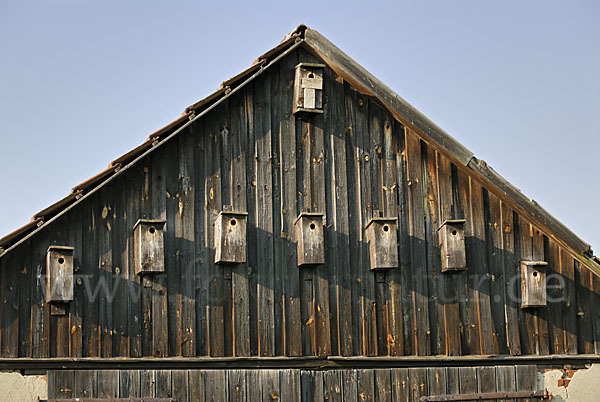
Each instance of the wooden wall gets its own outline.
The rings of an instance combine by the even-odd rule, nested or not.
[[[177,402],[210,401],[345,401],[406,401],[417,402],[423,396],[467,394],[503,391],[537,391],[536,365],[519,366],[432,367],[385,369],[352,369],[320,371],[293,369],[271,370],[71,370],[48,372],[48,398],[55,398],[172,398]]]
[[[0,261],[0,353],[2,357],[109,356],[233,356],[368,355],[572,354],[600,352],[600,280],[504,200],[398,122],[373,99],[360,94],[326,68],[324,93],[325,113],[305,122],[291,116],[294,68],[299,61],[314,61],[313,57],[300,48],[163,146],[162,146]],[[64,316],[52,315],[44,300],[46,250],[50,244],[75,246],[75,297]],[[166,273],[141,281],[133,272],[132,228],[139,218],[166,219],[165,249]],[[214,265],[213,223],[223,205],[232,205],[234,210],[248,211],[248,262],[240,265]],[[371,272],[363,229],[375,210],[398,217],[399,267],[387,271]],[[302,207],[325,213],[326,265],[298,269],[293,223]],[[551,302],[546,309],[520,310],[518,266],[520,259],[546,260],[549,264]],[[467,272],[442,274],[437,227],[449,218],[466,218]]]

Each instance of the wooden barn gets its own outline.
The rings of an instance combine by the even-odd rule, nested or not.
[[[0,365],[1,375],[33,376],[48,382],[42,399],[193,401],[418,401],[547,398],[594,371],[600,361],[600,265],[590,246],[317,32],[301,25],[241,73],[223,83],[215,93],[187,108],[181,117],[149,136],[141,145],[113,161],[106,170],[73,188],[70,195],[35,215],[30,223],[0,240]]]

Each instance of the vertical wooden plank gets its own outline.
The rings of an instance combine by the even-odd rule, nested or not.
[[[402,126],[397,122],[394,122],[394,132],[398,133],[396,136],[398,143],[396,154],[396,166],[398,174],[398,178],[397,182],[399,195],[398,220],[398,235],[399,247],[400,279],[402,303],[403,331],[403,337],[404,355],[410,355],[416,354],[414,342],[414,330],[412,316],[412,265],[410,227],[410,221],[408,211],[410,210],[408,194],[408,178],[406,136],[408,129]]]
[[[481,184],[475,180],[470,180],[470,207],[467,217],[467,225],[471,225],[471,237],[466,237],[466,251],[468,255],[468,267],[469,273],[473,287],[478,319],[478,327],[481,353],[486,354],[498,353],[497,337],[492,336],[499,331],[494,326],[492,315],[490,297],[490,279],[489,270],[486,259],[485,232],[483,190]]]
[[[548,262],[546,282],[547,282],[547,309],[549,340],[550,345],[548,350],[552,354],[563,354],[565,341],[564,337],[565,333],[562,323],[563,317],[563,308],[564,288],[565,282],[564,278],[560,276],[560,258],[559,247],[553,239],[548,239]]]
[[[205,370],[189,370],[189,395],[194,398],[198,401],[205,401]]]
[[[222,370],[205,370],[205,398],[206,402],[213,401],[223,401],[227,400],[227,388],[226,371]]]
[[[425,235],[426,243],[429,298],[429,315],[431,335],[431,353],[437,355],[446,353],[447,348],[445,335],[444,301],[444,291],[446,287],[445,280],[449,276],[441,273],[441,256],[439,242],[438,230],[442,223],[439,213],[439,195],[437,189],[437,171],[436,150],[422,142],[422,158],[424,178],[424,190],[425,200],[424,204],[425,214]]]
[[[382,151],[385,114],[377,102],[369,98],[368,113],[368,149],[367,147],[368,162],[365,166],[368,170],[371,195],[371,210],[381,213],[385,212],[384,204],[383,183]],[[386,277],[387,275],[386,271],[373,271],[369,276],[373,277],[375,289],[374,318],[375,322],[373,323],[375,330],[376,351],[377,355],[389,355],[388,343],[389,322],[387,313],[389,309],[388,298],[389,300],[389,285]],[[374,212],[370,213],[373,217]]]
[[[156,393],[156,370],[143,370],[141,373],[141,396],[145,398],[151,397],[151,398],[155,397]]]
[[[498,392],[511,392],[516,391],[515,366],[496,366],[496,386]],[[502,400],[507,402],[510,400]]]
[[[391,369],[374,369],[375,375],[375,401],[388,402],[394,401],[393,400],[391,381]]]
[[[182,402],[187,402],[189,394],[188,391],[188,370],[173,370],[171,376],[172,374],[172,392],[171,396],[177,401]]]
[[[352,355],[364,354],[362,300],[362,276],[360,269],[361,264],[365,261],[365,246],[361,244],[362,238],[362,224],[361,177],[359,138],[364,132],[364,124],[359,117],[359,107],[356,92],[348,84],[344,84],[346,123],[346,148],[348,199],[348,207],[350,264],[348,270],[350,272],[351,286],[352,340]],[[360,116],[364,116],[364,112],[360,112]]]
[[[162,310],[164,306],[160,297],[160,289],[152,289],[151,308],[151,313],[158,313],[157,323],[151,322],[153,347],[152,355],[164,355],[178,356],[182,355],[181,341],[183,337],[182,318],[182,293],[180,287],[181,273],[181,253],[179,249],[182,232],[183,220],[180,214],[180,197],[179,156],[177,140],[167,143],[163,149],[163,158],[153,155],[152,161],[153,207],[153,213],[157,219],[167,219],[164,241],[164,246],[166,273],[160,274],[156,285],[152,284],[152,287],[166,285],[166,289],[162,289],[168,301],[166,312]]]
[[[118,397],[119,374],[119,370],[97,370],[97,377],[98,384],[97,397],[99,398],[114,398]]]
[[[478,392],[482,393],[495,392],[496,390],[496,372],[495,367],[491,366],[483,366],[477,368],[478,388]]]
[[[361,401],[375,401],[375,381],[374,370],[370,369],[358,369],[357,372],[357,383],[358,399]]]
[[[280,375],[280,382],[281,400],[283,401],[300,402],[301,400],[300,370],[292,369],[287,370],[281,370]]]
[[[282,235],[283,231],[283,185],[281,166],[282,161],[280,151],[281,132],[285,125],[284,121],[290,110],[286,108],[284,91],[289,81],[294,79],[290,76],[294,70],[286,70],[282,64],[278,64],[271,72],[270,99],[271,131],[272,181],[272,189],[273,251],[273,260],[274,264],[273,275],[274,339],[274,355],[281,356],[286,354],[285,311],[285,301],[284,297],[285,277],[281,268],[283,264],[284,256],[282,248],[285,239]]]
[[[279,243],[281,249],[282,263],[280,268],[284,282],[283,298],[285,347],[285,354],[289,356],[302,356],[302,328],[299,271],[297,266],[296,241],[294,226],[294,222],[298,214],[297,198],[296,131],[296,118],[291,114],[293,98],[293,72],[298,59],[297,53],[295,52],[285,58],[280,66],[280,79],[285,79],[286,85],[282,88],[283,93],[280,99],[281,106],[286,112],[281,118],[279,129],[279,150],[281,189],[281,237]]]
[[[87,202],[87,208],[84,209],[83,226],[83,243],[85,246],[82,251],[83,255],[82,273],[85,289],[85,302],[83,328],[84,352],[84,356],[89,357],[100,357],[100,333],[98,309],[99,288],[98,287],[99,273],[98,260],[99,260],[97,231],[100,225],[99,219],[100,215],[98,208],[97,196],[92,196]]]
[[[409,210],[409,233],[411,238],[410,245],[412,264],[412,311],[415,351],[417,355],[429,355],[431,351],[430,331],[427,280],[427,261],[424,216],[424,199],[423,176],[421,156],[421,140],[413,133],[407,130],[406,136],[407,170]]]
[[[447,377],[446,368],[442,367],[436,367],[427,369],[428,387],[428,395],[442,395],[446,393],[447,383]]]
[[[520,288],[520,265],[517,257],[515,253],[515,235],[518,231],[514,224],[514,213],[510,207],[501,201],[501,218],[503,265],[503,269],[506,299],[505,305],[506,333],[508,351],[512,355],[521,355],[521,345],[519,332]]]
[[[232,138],[230,118],[229,102],[225,102],[215,111],[217,120],[216,133],[221,152],[220,161],[221,193],[221,206],[232,206],[231,198],[230,175],[231,136]],[[233,355],[233,325],[232,321],[233,317],[232,265],[228,264],[221,264],[217,267],[221,272],[222,277],[223,307],[223,329],[224,339],[223,352],[225,356],[229,356]]]
[[[394,119],[386,113],[386,117],[383,126],[382,179],[382,192],[383,210],[385,216],[394,217],[398,217],[399,213],[399,201],[398,174],[396,156],[398,149],[398,142],[397,137],[403,133],[402,127],[397,127],[399,130],[394,131]],[[404,354],[403,319],[402,315],[403,309],[402,301],[403,293],[401,285],[402,281],[401,266],[386,272],[386,277],[389,295],[387,313],[387,324],[385,336],[388,351],[391,356],[399,356]]]
[[[342,402],[341,379],[341,370],[328,370],[324,372],[324,399],[328,401]]]
[[[247,384],[246,379],[246,370],[229,370],[227,375],[229,400],[237,402],[246,401],[248,396]],[[252,384],[254,388],[257,385]],[[251,393],[253,389],[249,390]]]
[[[595,351],[594,338],[592,322],[592,314],[591,303],[593,302],[591,295],[593,291],[592,274],[587,268],[577,261],[575,261],[575,275],[577,295],[576,297],[577,303],[577,330],[579,354],[593,354]]]
[[[460,376],[459,367],[448,367],[446,370],[447,379],[447,383],[446,394],[460,394]]]
[[[18,277],[21,270],[21,261],[18,260],[19,254],[15,252],[9,254],[1,260],[3,262],[0,273],[0,301],[1,305],[0,314],[0,327],[1,357],[18,357],[19,326],[19,302],[18,289],[19,291]]]
[[[180,275],[181,307],[181,337],[180,341],[181,355],[188,356],[196,356],[195,329],[196,316],[195,295],[196,263],[195,254],[195,193],[197,186],[194,163],[194,133],[189,129],[179,135],[179,201],[176,232],[177,251],[179,250]]]
[[[72,398],[74,394],[75,378],[75,370],[51,370],[47,372],[48,398],[65,399]]]
[[[274,326],[274,274],[273,253],[274,249],[273,238],[273,206],[272,147],[270,79],[264,76],[255,83],[254,114],[254,131],[256,138],[255,148],[256,200],[255,204],[257,253],[257,290],[258,352],[260,356],[273,356],[275,351]]]
[[[19,300],[18,304],[19,318],[19,328],[18,332],[19,336],[19,340],[18,357],[31,357],[31,307],[31,288],[34,280],[33,275],[34,267],[32,261],[32,241],[28,240],[18,248],[18,259],[21,263],[18,274],[18,288]],[[76,255],[74,252],[74,266],[79,263],[80,250]],[[72,317],[77,317],[74,313]],[[5,270],[6,268],[0,268]]]
[[[113,293],[113,269],[114,269],[112,256],[112,227],[114,226],[113,211],[113,192],[106,188],[98,192],[99,206],[99,213],[98,220],[99,224],[97,227],[99,243],[98,242],[99,262],[99,276],[97,285],[99,289],[98,295],[99,321],[101,357],[112,357],[113,321],[112,301]]]
[[[547,308],[540,308],[535,312],[536,316],[536,324],[538,343],[537,353],[540,355],[549,355],[549,340],[547,314]],[[533,258],[537,261],[547,261],[546,253],[548,252],[548,247],[543,235],[539,228],[535,227],[533,229]]]
[[[230,172],[229,183],[231,203],[233,211],[248,212],[246,193],[246,167],[248,155],[248,118],[246,112],[244,92],[241,94],[231,98],[230,105],[231,136],[230,143]],[[248,356],[250,352],[250,337],[249,314],[250,306],[249,302],[248,263],[233,265],[231,278],[232,288],[233,311],[232,316],[233,352],[234,356]]]
[[[466,325],[461,321],[460,310],[459,288],[465,288],[466,272],[456,272],[448,275],[440,275],[441,298],[439,302],[443,307],[443,325],[445,341],[445,353],[452,356],[461,355],[461,330]],[[452,166],[449,160],[444,156],[437,152],[437,174],[438,208],[439,222],[457,218],[457,212],[453,196],[453,183]]]
[[[156,392],[155,394],[156,398],[167,398],[172,397],[172,375],[173,371],[169,370],[155,370],[155,386]]]
[[[275,401],[280,400],[281,392],[280,394],[279,370],[259,370],[259,382],[262,389],[262,400],[266,402],[269,401]]]
[[[459,291],[459,297],[461,301],[460,308],[461,321],[463,324],[462,355],[474,354],[481,354],[481,348],[479,332],[479,324],[477,308],[478,296],[474,284],[475,273],[470,262],[470,246],[473,236],[471,224],[465,224],[465,235],[467,259],[467,273],[464,281],[461,281]],[[468,219],[469,213],[471,207],[470,190],[470,178],[466,173],[453,166],[453,188],[456,193],[455,197],[457,210],[456,214],[458,218]]]
[[[516,383],[516,391],[533,391],[537,390],[537,371],[535,365],[515,365]],[[521,399],[518,401],[531,402],[535,402],[538,398],[530,398],[526,399]]]
[[[565,330],[565,335],[564,354],[577,354],[579,349],[578,344],[577,317],[577,304],[575,266],[575,260],[562,248],[560,249],[561,269],[561,274],[565,281],[565,294],[563,304],[563,327]]]
[[[538,353],[539,345],[537,334],[537,320],[535,312],[531,309],[520,309],[520,316],[519,325],[521,340],[522,352],[525,354],[534,354]],[[519,215],[518,220],[519,227],[518,246],[519,253],[521,260],[527,260],[531,261],[534,259],[533,252],[533,228],[531,224]]]
[[[594,334],[595,353],[600,355],[600,308],[592,308],[592,318],[591,318],[593,326]],[[592,306],[600,306],[600,276],[596,275],[592,272],[592,279],[593,291],[591,303]]]
[[[405,368],[397,368],[395,369],[391,369],[391,373],[393,393],[393,400],[399,402],[409,402],[410,400],[411,394],[409,376],[409,369]]]
[[[247,382],[250,384],[254,384],[254,387],[252,387],[252,392],[248,392],[248,402],[262,402],[263,398],[262,392],[262,388],[260,383],[259,370],[251,370],[247,372]]]
[[[97,370],[75,370],[75,383],[73,393],[73,397],[82,398],[88,398],[97,397],[98,393],[98,385]]]
[[[224,356],[224,292],[223,285],[224,279],[222,267],[214,263],[214,222],[222,208],[221,195],[221,180],[220,161],[222,152],[219,137],[220,130],[218,116],[212,116],[205,129],[207,168],[205,175],[205,205],[206,209],[205,228],[205,247],[210,251],[206,257],[205,268],[208,275],[208,299],[206,300],[208,312],[208,327],[207,331],[208,339],[208,348],[210,356]]]
[[[127,226],[127,188],[126,175],[121,175],[114,183],[114,192],[112,242],[114,290],[114,296],[112,306],[112,312],[114,320],[114,326],[113,347],[112,356],[118,356],[125,357],[129,356],[130,339],[128,333],[128,323],[129,319],[127,306],[128,300],[127,294],[130,289],[128,276],[129,270],[128,266],[129,262],[127,238],[130,230]],[[81,233],[81,221],[78,225],[74,225],[71,221],[71,230],[78,228]],[[77,306],[72,304],[72,318],[74,314],[73,309]],[[76,240],[78,237],[71,236],[71,239]],[[78,248],[74,245],[76,254]],[[71,215],[72,221],[75,215]],[[73,325],[71,331],[73,334]]]
[[[119,370],[119,398],[141,398],[141,370]]]
[[[341,380],[342,392],[343,400],[347,402],[358,402],[358,388],[357,371],[353,369],[349,369],[345,370],[341,370]]]
[[[309,208],[313,212],[321,212],[325,214],[324,220],[325,230],[329,234],[328,226],[331,217],[327,215],[325,166],[326,162],[325,147],[325,136],[324,129],[326,125],[324,114],[313,116],[315,117],[301,124],[306,127],[308,135],[308,151],[305,155],[305,168],[310,176],[305,185],[305,192],[310,194],[310,204],[305,201],[304,206]],[[315,319],[316,353],[320,356],[328,356],[331,352],[330,312],[329,293],[329,272],[331,268],[331,253],[326,253],[326,264],[313,267],[313,289],[315,309]],[[299,49],[299,61],[308,62],[320,62],[304,49]]]
[[[460,393],[474,393],[478,392],[477,367],[459,367],[460,383]]]
[[[485,235],[485,240],[487,247],[487,257],[490,279],[489,283],[490,293],[491,310],[493,323],[493,343],[497,347],[496,352],[502,354],[508,354],[507,330],[509,324],[505,321],[506,291],[505,282],[510,279],[505,278],[503,266],[504,261],[503,250],[503,228],[502,224],[501,203],[497,196],[484,189]]]
[[[410,396],[409,401],[418,401],[421,396],[425,396],[428,392],[427,369],[425,368],[408,368],[409,376]]]
[[[364,229],[371,218],[373,209],[370,164],[371,156],[369,152],[369,127],[368,123],[369,109],[368,99],[352,91],[349,98],[347,95],[346,112],[350,128],[351,145],[353,146],[352,153],[353,169],[355,169],[354,178],[356,182],[353,193],[349,198],[354,200],[351,207],[357,215],[353,219],[355,242],[358,251],[356,259],[357,268],[354,277],[358,284],[356,290],[357,294],[352,297],[360,303],[357,307],[358,315],[355,326],[360,326],[360,338],[356,338],[361,346],[360,354],[370,356],[377,355],[377,334],[375,310],[375,304],[376,300],[374,275],[369,269],[369,258]]]
[[[124,221],[128,262],[127,267],[127,282],[128,286],[127,293],[127,325],[129,337],[129,353],[131,357],[138,357],[142,356],[142,338],[143,318],[141,308],[141,294],[142,290],[140,278],[135,274],[133,244],[133,228],[138,219],[141,217],[141,205],[143,201],[143,188],[144,182],[143,167],[138,165],[132,167],[125,173],[127,184],[127,200],[126,215]],[[87,321],[87,315],[84,321],[84,329]],[[87,228],[84,223],[84,235]]]

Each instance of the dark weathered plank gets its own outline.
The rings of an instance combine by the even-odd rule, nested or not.
[[[139,167],[134,167],[126,172],[127,189],[127,200],[126,215],[124,221],[124,231],[126,235],[124,242],[126,242],[128,257],[127,271],[126,275],[128,287],[127,292],[127,325],[129,337],[129,355],[132,357],[138,357],[142,356],[142,334],[143,318],[141,308],[141,293],[142,291],[140,279],[136,274],[134,265],[133,238],[133,228],[138,219],[141,217],[142,190],[144,183],[143,169]],[[84,223],[83,229],[85,234],[87,228]],[[84,324],[87,319],[85,317]]]
[[[202,370],[189,370],[189,395],[193,397],[191,400],[204,401],[205,399],[205,381],[206,371]]]
[[[510,391],[508,392],[516,391],[515,366],[496,366],[496,386],[498,392],[503,391]]]
[[[51,370],[47,372],[48,392],[48,397],[60,399],[65,398],[70,398],[74,397],[75,379],[75,370]]]
[[[97,370],[75,370],[75,383],[73,391],[73,397],[88,398],[96,396],[98,391],[98,385]]]
[[[460,316],[459,300],[459,288],[465,288],[466,272],[453,272],[442,276],[440,280],[441,296],[439,302],[443,307],[443,316],[439,318],[443,320],[443,325],[445,341],[445,354],[455,356],[461,354],[461,328],[465,328]],[[453,195],[454,191],[453,188],[452,165],[448,159],[442,155],[438,153],[437,158],[438,202],[438,213],[440,222],[451,219],[457,219],[457,213]]]
[[[282,264],[280,268],[284,281],[283,298],[285,346],[286,355],[293,356],[302,355],[302,329],[299,272],[296,263],[297,259],[296,240],[294,226],[294,222],[299,213],[297,203],[296,122],[295,117],[291,114],[293,82],[291,76],[298,59],[296,52],[286,57],[282,62],[280,69],[281,78],[287,74],[289,81],[282,89],[283,93],[281,99],[282,107],[289,112],[281,117],[279,128],[279,152],[281,188],[281,234],[279,242]]]
[[[292,369],[287,370],[282,370],[280,373],[280,390],[281,400],[283,401],[300,402],[301,398],[300,370]]]
[[[442,367],[438,367],[434,368],[427,368],[428,388],[428,395],[442,395],[446,393],[447,383],[447,377],[446,368]]]
[[[137,370],[119,370],[119,398],[132,398],[141,397],[141,371]]]
[[[19,343],[18,352],[19,357],[31,356],[31,289],[34,282],[33,275],[34,270],[32,258],[31,240],[29,240],[19,247],[17,260],[21,262],[18,272],[18,288],[19,299],[18,303],[19,315],[19,322],[18,339]],[[80,249],[76,257],[74,254],[74,266],[79,263]],[[74,323],[77,322],[77,317],[74,313],[72,316]],[[80,352],[81,342],[78,342]],[[81,225],[80,219],[78,224]],[[79,335],[82,333],[78,331]]]
[[[99,293],[98,284],[99,274],[98,261],[99,257],[98,250],[98,242],[97,231],[100,224],[97,197],[95,196],[87,200],[87,207],[84,211],[83,215],[83,244],[84,244],[82,260],[82,272],[85,289],[85,301],[83,331],[84,346],[83,355],[90,357],[100,357],[100,328],[98,324],[98,291]]]
[[[246,161],[248,157],[248,127],[245,100],[243,96],[233,97],[230,103],[230,122],[231,126],[230,151],[229,187],[231,192],[230,198],[233,211],[248,212],[246,193],[247,184],[246,173]],[[232,267],[231,279],[232,289],[232,310],[233,355],[238,356],[248,356],[250,352],[249,300],[248,263],[241,263]]]
[[[158,370],[154,372],[155,380],[155,387],[156,391],[155,396],[158,398],[167,398],[172,396],[172,376],[175,371],[167,370]]]
[[[436,151],[429,145],[422,143],[421,155],[423,166],[423,188],[425,199],[424,205],[425,219],[425,235],[426,243],[428,284],[429,294],[429,317],[431,336],[431,353],[437,355],[445,353],[447,349],[444,324],[445,318],[443,301],[444,297],[445,282],[448,275],[441,272],[441,261],[440,242],[438,230],[442,223],[439,213],[439,200],[438,188]]]
[[[141,373],[141,393],[142,397],[155,397],[156,393],[156,371],[152,370],[143,370]]]
[[[495,392],[496,390],[496,369],[492,366],[486,367],[477,367],[478,388],[478,392],[482,393]]]
[[[539,345],[537,334],[537,318],[534,309],[520,309],[519,320],[519,326],[521,338],[522,354],[537,354]],[[520,256],[520,260],[524,260],[533,261],[533,228],[531,224],[521,216],[518,216],[518,225],[519,235],[515,238],[519,240],[516,245],[518,246],[516,254]],[[521,294],[519,284],[519,297]]]
[[[189,370],[173,370],[171,374],[172,378],[172,391],[171,396],[177,401],[185,402],[188,401],[189,391],[189,387],[188,376]]]
[[[554,240],[550,239],[548,243],[548,257],[547,278],[547,295],[548,311],[547,315],[548,319],[549,343],[550,343],[549,350],[551,354],[564,354],[565,332],[562,324],[563,318],[563,307],[564,289],[565,283],[563,277],[560,276],[560,249]]]
[[[505,320],[506,292],[505,282],[511,279],[504,277],[503,232],[504,234],[502,223],[501,202],[495,195],[484,189],[485,227],[485,241],[487,248],[487,257],[490,279],[489,285],[491,309],[493,324],[493,343],[496,348],[495,352],[502,354],[508,354],[507,329],[508,325]]]
[[[576,260],[575,265],[575,278],[577,294],[577,328],[578,350],[580,354],[586,354],[595,353],[594,337],[592,320],[593,316],[591,303],[593,300],[591,296],[593,292],[592,273]]]
[[[391,369],[391,380],[393,392],[393,400],[400,402],[406,402],[410,401],[410,394],[409,369],[405,368],[400,368],[398,369]]]
[[[464,394],[469,393],[474,393],[478,392],[478,388],[477,367],[459,367],[460,383],[460,393]]]
[[[465,280],[460,282],[459,292],[461,321],[463,324],[462,354],[481,354],[481,348],[479,332],[479,324],[477,308],[477,302],[478,298],[475,290],[474,283],[475,273],[469,265],[469,247],[472,237],[472,225],[467,223],[465,226],[465,240],[467,244],[466,250],[467,254],[467,272]],[[461,219],[465,219],[469,216],[470,204],[470,184],[471,180],[467,174],[461,170],[454,168],[453,177],[453,187],[457,193],[456,200],[457,218]]]
[[[537,390],[537,371],[535,365],[517,365],[515,367],[516,387],[516,391],[533,391]],[[527,402],[533,402],[538,399],[531,398],[529,399],[522,399],[522,401]]]
[[[97,370],[97,379],[98,385],[97,394],[98,398],[114,398],[118,397],[119,375],[119,370]]]
[[[592,307],[592,316],[591,320],[593,325],[594,335],[595,353],[600,355],[600,308],[596,308]],[[596,275],[592,273],[592,279],[593,291],[591,303],[592,306],[600,306],[600,276]]]
[[[360,369],[356,370],[357,376],[356,374],[357,385],[358,399],[361,401],[375,401],[375,378],[373,369]]]
[[[480,350],[482,354],[489,354],[498,353],[497,338],[492,335],[498,331],[494,326],[491,309],[490,294],[490,279],[489,270],[486,259],[484,210],[483,191],[481,184],[475,180],[470,180],[470,206],[468,214],[466,216],[467,222],[467,226],[471,226],[471,236],[466,238],[466,250],[469,257],[468,261],[468,265],[470,284],[474,290],[475,304],[478,314],[478,327],[480,343]]]
[[[421,154],[421,141],[412,131],[407,131],[406,136],[407,170],[409,210],[409,231],[411,238],[410,246],[412,263],[412,312],[415,352],[419,355],[429,355],[431,351],[431,346],[428,299],[429,293],[427,279],[427,259],[424,216],[424,197],[423,176]]]
[[[540,355],[549,355],[549,340],[547,316],[547,308],[539,308],[536,312],[536,332],[538,340],[538,346],[537,353]],[[547,240],[542,233],[539,228],[535,227],[533,229],[533,258],[537,261],[547,261],[546,253],[547,251]]]
[[[410,389],[410,401],[418,401],[421,396],[425,396],[428,392],[427,369],[425,368],[411,368],[408,369]]]
[[[112,228],[114,225],[113,213],[114,195],[110,190],[101,190],[99,193],[99,208],[97,232],[98,238],[99,268],[99,274],[97,286],[99,290],[98,297],[100,337],[101,341],[100,345],[102,357],[108,357],[112,356],[113,323],[113,311],[112,307],[113,297],[113,269],[114,269],[112,256]]]
[[[577,302],[575,268],[575,262],[572,256],[568,254],[562,247],[560,251],[561,267],[561,274],[565,281],[563,308],[563,319],[562,321],[565,334],[564,354],[578,354],[578,348],[577,313]]]
[[[1,352],[2,357],[18,357],[19,329],[19,299],[18,297],[19,285],[17,281],[20,270],[21,261],[16,260],[19,256],[18,253],[12,253],[3,259],[0,274],[0,330]],[[53,349],[54,353],[56,349],[56,343]]]
[[[364,258],[361,257],[365,249],[360,243],[362,238],[360,168],[360,158],[358,144],[358,138],[363,129],[358,125],[357,116],[355,112],[358,107],[356,92],[348,85],[344,85],[346,116],[346,147],[347,163],[346,168],[348,192],[348,217],[349,225],[348,236],[350,248],[350,264],[348,268],[351,278],[351,289],[352,339],[352,349],[354,355],[363,354],[363,326],[361,291],[362,286],[360,281],[360,265]]]
[[[391,373],[390,369],[374,369],[375,381],[375,401],[389,402],[393,401],[393,393],[391,383]]]
[[[126,176],[122,175],[114,184],[115,188],[114,192],[112,241],[113,279],[114,284],[113,295],[112,311],[114,322],[113,350],[111,355],[125,357],[129,356],[130,342],[128,331],[128,324],[129,318],[127,306],[130,288],[128,270],[129,260],[127,239],[131,228],[127,228],[127,205],[128,201]],[[81,221],[77,224],[71,223],[71,230],[78,229],[81,233]],[[75,304],[71,304],[71,308],[72,312],[71,316],[73,321]],[[71,239],[76,240],[78,238],[71,235]],[[77,253],[77,247],[75,246],[75,253]],[[70,338],[75,339],[73,335]]]
[[[179,208],[175,226],[176,247],[179,252],[180,275],[181,309],[181,335],[176,346],[176,350],[181,350],[181,356],[196,356],[195,327],[195,314],[196,310],[195,301],[195,279],[197,275],[195,253],[195,194],[197,183],[195,175],[194,158],[194,139],[193,132],[187,130],[179,136]]]
[[[446,394],[460,394],[460,376],[459,367],[448,367],[446,370],[447,379],[447,383]]]
[[[519,303],[520,287],[520,266],[518,258],[515,254],[515,233],[519,233],[514,224],[515,220],[514,213],[509,206],[502,202],[501,207],[502,221],[501,226],[503,235],[502,242],[503,264],[503,271],[506,297],[505,302],[506,332],[507,344],[508,350],[511,355],[521,355],[521,344],[518,324],[520,307]]]
[[[324,390],[324,399],[328,401],[342,401],[342,393],[341,382],[342,370],[329,370],[324,372],[324,384],[323,382]]]
[[[226,371],[222,370],[206,370],[205,375],[205,401],[222,401],[227,400],[227,386]]]
[[[256,137],[255,156],[256,210],[257,272],[258,343],[259,355],[264,356],[274,356],[275,341],[274,336],[274,276],[273,253],[274,246],[273,241],[273,205],[272,201],[273,193],[272,170],[272,145],[270,89],[270,79],[263,79],[256,82],[255,86],[254,109],[254,133]]]
[[[254,383],[249,391],[247,388],[246,371],[242,370],[229,370],[227,375],[229,400],[234,401],[245,401],[248,396],[248,392],[252,392],[255,387]],[[192,397],[196,397],[194,395],[190,394]]]

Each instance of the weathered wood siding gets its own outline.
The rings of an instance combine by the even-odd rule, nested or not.
[[[294,369],[268,370],[69,370],[48,371],[48,398],[173,398],[176,402],[215,401],[398,401],[417,402],[423,396],[470,394],[481,392],[486,393],[500,391],[537,391],[537,371],[535,365],[517,366],[430,367],[381,369],[347,369],[320,371]]]
[[[491,190],[396,120],[373,99],[362,95],[326,68],[324,79],[324,113],[304,122],[292,116],[294,65],[317,60],[300,48],[130,169],[0,261],[0,354],[4,357],[100,356],[233,356],[368,355],[571,354],[600,352],[600,280],[549,236],[511,208],[511,202]],[[75,296],[64,316],[52,315],[44,300],[46,250],[50,244],[74,246]],[[139,219],[166,219],[165,244],[166,272],[141,281],[134,273],[132,226]],[[214,265],[214,221],[224,204],[248,213],[247,263],[234,265]],[[399,267],[390,270],[371,272],[364,228],[375,211],[398,218]],[[298,269],[294,221],[303,207],[325,214],[326,264]],[[523,311],[520,307],[519,262],[522,258],[548,261],[548,308]],[[468,270],[442,274],[438,228],[445,219],[464,219]]]

